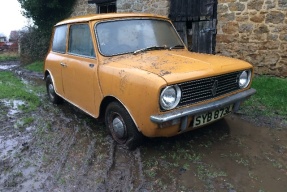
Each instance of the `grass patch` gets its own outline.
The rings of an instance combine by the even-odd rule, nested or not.
[[[262,76],[258,76],[254,78],[252,86],[254,88],[257,90],[257,93],[250,98],[250,99],[246,101],[243,108],[245,108],[248,113],[248,109],[252,108],[252,110],[249,110],[252,114],[254,111],[259,112],[265,115],[279,115],[286,116],[287,114],[287,79],[277,78],[278,77]]]
[[[19,60],[19,54],[16,52],[3,52],[5,53],[0,53],[0,62],[3,61],[10,61]]]
[[[37,96],[29,86],[29,90],[24,83],[11,72],[3,71],[1,72],[0,73],[0,99],[17,99],[21,100],[26,101],[28,105],[25,110],[29,111],[34,109],[40,105],[40,100],[39,96]]]
[[[33,63],[26,66],[25,67],[26,69],[31,71],[38,72],[43,72],[43,70],[44,62],[42,61],[37,61]]]

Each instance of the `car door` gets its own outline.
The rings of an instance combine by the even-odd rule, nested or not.
[[[47,56],[45,62],[45,69],[48,70],[53,80],[55,90],[59,95],[64,96],[62,78],[62,69],[61,65],[65,59],[66,51],[66,45],[68,26],[66,25],[61,25],[56,27],[55,27],[53,35],[52,45],[51,50]]]
[[[82,24],[76,24],[70,25],[69,31],[68,42],[68,52],[65,61],[61,62],[62,68],[62,72],[63,86],[65,97],[70,102],[93,116],[96,112],[95,101],[95,95],[99,95],[99,89],[97,81],[97,62],[89,25],[87,22]]]

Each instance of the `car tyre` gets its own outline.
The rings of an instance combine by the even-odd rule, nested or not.
[[[105,123],[107,128],[109,132],[112,136],[115,141],[119,144],[130,150],[133,150],[137,148],[141,143],[143,139],[143,135],[139,132],[134,122],[126,109],[118,102],[113,102],[108,105],[108,106],[105,113]]]
[[[50,75],[49,74],[46,78],[46,87],[48,96],[50,101],[54,104],[59,104],[63,102],[63,99],[59,96],[56,94],[53,82]]]

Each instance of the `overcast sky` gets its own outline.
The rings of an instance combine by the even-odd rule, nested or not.
[[[21,7],[17,0],[0,0],[0,8],[1,6],[0,13],[0,34],[3,34],[9,38],[10,32],[10,31],[15,30],[19,30],[21,29],[28,24],[27,19],[23,16],[21,14]]]

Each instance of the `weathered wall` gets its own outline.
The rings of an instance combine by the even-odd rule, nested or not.
[[[168,0],[133,0],[135,1],[127,0],[117,0],[117,12],[136,12],[153,13],[161,15],[168,16],[169,12],[169,7],[170,1]],[[97,13],[97,8],[96,4],[88,4],[88,0],[77,0],[77,1],[74,7],[74,10],[71,16],[76,16],[89,14],[93,14]]]
[[[96,4],[88,4],[88,0],[77,0],[75,5],[74,7],[73,14],[72,12],[71,16],[77,16],[91,14],[96,14],[97,12],[97,8]]]
[[[217,54],[220,54],[245,60],[253,64],[255,68],[255,72],[261,74],[269,74],[287,77],[287,0],[218,0],[218,17],[216,49]]]
[[[117,11],[120,12],[139,12],[152,13],[165,16],[168,16],[169,12],[170,2],[169,0],[148,0],[150,1],[144,0],[133,0],[135,1],[127,0],[118,0],[117,3]]]

